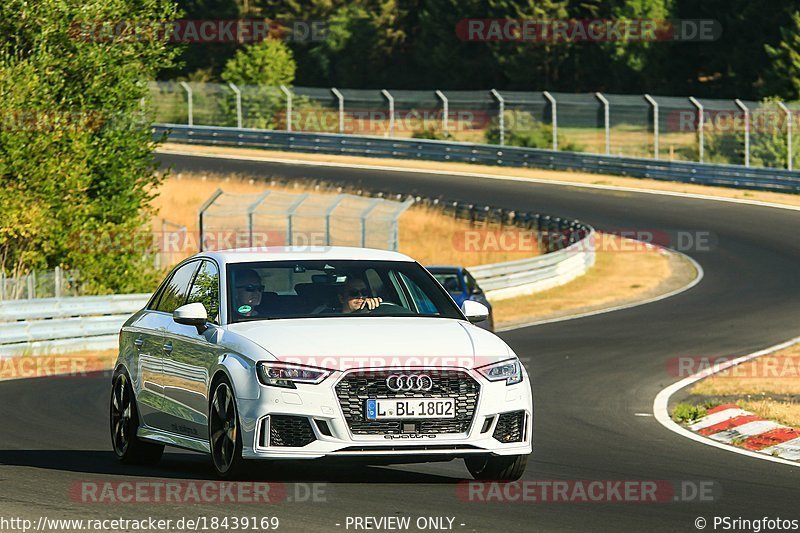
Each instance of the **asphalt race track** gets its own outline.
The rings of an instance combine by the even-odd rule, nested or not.
[[[695,199],[450,176],[239,161],[161,154],[158,160],[179,170],[232,171],[260,176],[308,177],[351,182],[369,188],[404,191],[579,218],[602,230],[680,230],[711,233],[715,238],[711,251],[686,250],[705,270],[705,279],[694,289],[657,303],[587,318],[519,329],[501,334],[533,373],[535,406],[534,452],[524,480],[657,480],[714,482],[717,497],[714,502],[606,503],[492,503],[464,501],[458,494],[469,475],[461,462],[385,467],[301,463],[261,469],[253,475],[286,483],[291,495],[295,482],[323,482],[327,502],[283,502],[270,505],[228,504],[173,505],[87,504],[70,495],[69,488],[82,481],[141,481],[151,479],[215,479],[207,458],[179,451],[167,454],[159,467],[150,469],[119,466],[111,455],[107,424],[108,375],[85,378],[48,378],[0,383],[0,507],[5,515],[90,518],[267,515],[281,518],[281,530],[346,531],[346,516],[412,516],[454,517],[454,531],[633,530],[694,531],[696,517],[707,518],[711,530],[713,517],[800,519],[800,469],[720,450],[686,439],[665,429],[651,416],[653,399],[662,388],[679,379],[668,368],[671,357],[742,355],[800,335],[800,212]]]

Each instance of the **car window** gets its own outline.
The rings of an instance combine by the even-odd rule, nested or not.
[[[211,261],[203,261],[195,277],[186,303],[202,303],[207,310],[209,323],[219,324],[219,271],[216,265]]]
[[[363,316],[439,316],[451,318],[464,318],[449,296],[419,264],[409,262],[351,260],[300,260],[263,262],[233,263],[228,266],[228,306],[231,322],[276,318]],[[369,310],[364,308],[361,302],[370,298],[381,299],[379,307]]]
[[[482,292],[476,281],[469,272],[465,271],[464,273],[467,287],[467,291],[471,294],[479,292]]]
[[[171,313],[185,302],[189,287],[199,262],[193,261],[179,267],[174,273],[165,287],[156,309],[163,312]]]
[[[419,314],[427,315],[436,314],[437,310],[435,305],[427,295],[416,283],[403,273],[400,273],[400,277],[412,297],[414,306]]]
[[[432,274],[446,290],[451,293],[458,294],[462,293],[463,289],[461,281],[457,273],[445,273],[437,272]]]

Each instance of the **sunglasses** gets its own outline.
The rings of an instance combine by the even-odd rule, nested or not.
[[[347,291],[346,295],[350,298],[362,298],[369,297],[370,295],[367,290],[368,289],[355,289],[353,290]]]
[[[265,287],[263,286],[265,285],[251,284],[247,284],[247,285],[236,286],[237,289],[242,290],[249,292],[263,292]]]

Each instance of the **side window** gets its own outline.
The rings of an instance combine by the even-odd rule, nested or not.
[[[203,304],[207,311],[209,321],[219,325],[219,272],[217,267],[212,261],[203,261],[194,280],[188,299],[186,303],[194,303],[198,302]]]
[[[468,293],[470,294],[482,292],[477,283],[470,273],[465,271],[465,276],[467,288]]]
[[[156,309],[163,312],[172,313],[176,308],[181,306],[184,302],[195,271],[198,265],[196,261],[181,266],[173,275],[165,287]]]
[[[434,315],[439,313],[436,307],[426,294],[417,284],[404,274],[400,273],[400,277],[410,293],[419,314],[428,315]]]

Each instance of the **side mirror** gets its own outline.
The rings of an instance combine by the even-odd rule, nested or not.
[[[489,318],[489,309],[482,303],[471,300],[465,300],[460,307],[462,311],[470,322],[473,323],[481,322]]]
[[[199,302],[195,302],[181,306],[174,310],[173,315],[173,320],[177,323],[185,325],[195,326],[197,328],[198,334],[202,334],[207,328],[206,324],[208,319],[207,312],[203,304]]]

